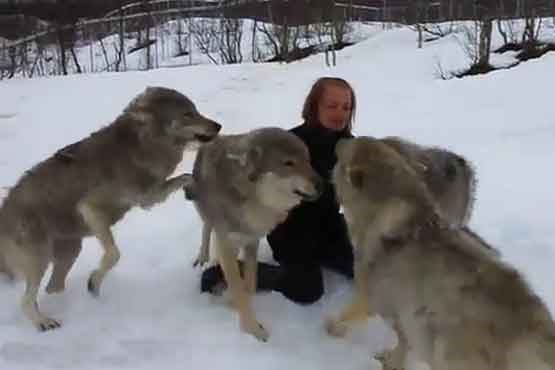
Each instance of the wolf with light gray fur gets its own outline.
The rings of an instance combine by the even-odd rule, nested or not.
[[[257,254],[259,239],[267,235],[275,226],[284,221],[291,209],[303,201],[317,198],[322,190],[322,180],[311,167],[308,148],[297,136],[283,129],[268,127],[237,135],[220,136],[200,149],[195,160],[193,174],[194,182],[184,188],[189,198],[193,200],[204,223],[202,234],[203,240],[197,261],[201,264],[208,261],[210,234],[214,232],[219,261],[231,293],[232,301],[239,314],[240,326],[242,330],[263,341],[267,340],[269,335],[267,331],[257,320],[250,303],[250,296],[255,293],[256,285]],[[237,261],[240,248],[244,250],[244,281],[241,277]]]
[[[46,330],[60,327],[59,321],[48,317],[39,311],[37,297],[40,283],[49,264],[53,263],[53,272],[46,289],[49,294],[64,290],[66,277],[81,249],[82,238],[95,235],[104,251],[99,267],[91,273],[88,283],[88,290],[98,296],[103,278],[118,262],[120,254],[110,227],[120,220],[131,207],[138,206],[148,209],[191,181],[191,175],[185,174],[168,179],[182,159],[184,149],[191,144],[208,141],[216,136],[222,126],[200,114],[191,100],[177,91],[160,87],[149,87],[132,101],[114,122],[78,142],[64,148],[26,172],[9,192],[0,209],[0,267],[10,274],[22,275],[27,283],[21,305],[24,313],[39,330]]]
[[[466,225],[470,219],[475,199],[476,178],[474,169],[470,162],[462,156],[444,148],[423,146],[398,137],[387,137],[381,140],[392,147],[407,160],[426,184],[442,211],[445,221],[454,226]]]
[[[411,352],[417,361],[427,363],[432,370],[555,370],[555,324],[547,307],[516,269],[502,260],[497,252],[466,227],[454,227],[442,219],[440,209],[425,182],[408,162],[384,140],[360,138],[347,142],[340,142],[337,148],[338,160],[333,177],[338,197],[344,209],[355,256],[355,295],[339,316],[327,321],[326,326],[328,333],[334,336],[343,336],[351,324],[365,320],[370,314],[378,314],[390,322],[398,337],[397,347],[376,356],[384,370],[408,369],[407,355]],[[400,234],[407,237],[392,244],[390,236]]]

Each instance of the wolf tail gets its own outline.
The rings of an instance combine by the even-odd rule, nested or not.
[[[451,223],[458,226],[463,226],[468,224],[474,208],[476,184],[477,182],[474,168],[470,162],[461,156],[450,151],[439,149],[432,149],[427,152],[433,160],[435,166],[430,168],[428,183],[432,191],[436,196],[443,211]]]
[[[460,193],[464,198],[461,209],[461,216],[462,224],[464,225],[468,224],[474,208],[476,189],[477,181],[473,165],[466,159],[458,155],[455,154],[451,164],[457,168],[457,177],[456,181],[460,182],[461,189]]]

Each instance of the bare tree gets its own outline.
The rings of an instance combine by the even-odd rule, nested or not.
[[[267,2],[267,13],[270,24],[263,23],[258,29],[265,38],[264,43],[273,50],[274,56],[273,60],[289,62],[293,59],[293,53],[298,51],[299,47],[299,43],[303,34],[303,28],[298,26],[290,26],[286,8],[284,11],[285,14],[280,24],[278,25],[273,15],[271,3]],[[290,6],[289,2],[284,4],[285,7]]]
[[[529,0],[521,0],[523,3],[523,8],[525,25],[524,30],[522,36],[522,41],[523,47],[526,51],[530,51],[536,48],[539,44],[539,40],[538,40],[542,25],[542,18],[537,16],[537,9],[531,5]]]
[[[473,3],[475,7],[474,11],[476,19],[471,27],[467,26],[463,27],[463,38],[460,42],[469,60],[470,64],[469,72],[470,74],[487,72],[491,70],[490,59],[493,22],[492,9],[478,0]]]
[[[343,8],[340,12],[334,12],[334,18],[332,22],[333,33],[334,37],[334,41],[341,47],[345,41],[345,36],[352,30],[347,21],[347,12],[346,14],[347,9]]]
[[[184,35],[187,35],[184,31],[183,23],[183,19],[180,17],[176,20],[177,26],[176,36],[178,51],[178,55],[184,55],[186,52],[184,41]]]
[[[471,66],[477,63],[479,55],[478,48],[478,40],[479,26],[479,22],[473,22],[472,25],[466,25],[461,28],[461,36],[458,40],[460,45],[468,59]]]
[[[76,25],[77,19],[75,19],[72,13],[71,3],[66,0],[60,0],[56,2],[56,21],[55,23],[57,40],[59,48],[61,73],[65,75],[69,74],[68,73],[67,54],[68,50],[72,57],[75,66],[78,73],[83,72],[79,63],[74,49],[74,45],[76,40]]]
[[[264,43],[266,47],[272,48],[274,56],[277,58],[279,58],[281,54],[281,49],[280,44],[273,31],[272,30],[272,26],[265,23],[261,23],[258,31],[260,31],[264,37]]]
[[[341,48],[344,46],[345,37],[349,30],[349,26],[347,22],[347,8],[342,8],[344,9],[333,11],[333,18],[330,25],[330,33],[331,43],[330,47],[326,49],[326,65],[330,66],[336,66],[336,49]],[[329,54],[331,54],[331,64],[329,58]]]
[[[512,44],[516,44],[518,41],[518,35],[515,29],[515,21],[511,19],[502,20],[504,19],[498,19],[496,22],[498,31],[500,35],[501,35],[503,39],[504,45]]]
[[[457,29],[457,23],[451,20],[448,24],[443,23],[421,24],[422,31],[432,36],[442,38],[454,33]]]
[[[17,68],[16,55],[16,47],[12,46],[11,45],[8,49],[8,55],[11,63],[10,64],[8,78],[13,78],[15,74]]]
[[[480,28],[478,52],[478,56],[477,65],[483,68],[487,68],[490,67],[490,57],[492,34],[492,26],[493,20],[489,16],[485,16],[480,22]]]
[[[222,63],[229,64],[241,63],[243,60],[243,56],[241,51],[241,47],[243,32],[243,20],[221,18],[219,24],[219,29],[213,31],[219,34],[213,34],[213,37],[218,37],[218,45],[220,56]]]
[[[193,34],[197,48],[210,59],[210,61],[216,64],[233,64],[243,62],[243,57],[241,47],[243,36],[243,20],[222,18],[220,19],[203,19],[192,23],[191,33]],[[218,55],[220,62],[218,62],[214,54]]]
[[[257,21],[255,18],[253,24],[252,28],[251,43],[252,61],[254,62],[258,62],[259,60],[260,52],[258,47],[257,36]]]
[[[82,69],[79,62],[75,51],[74,44],[73,42],[70,47],[70,51],[72,58],[73,61],[77,71],[77,73],[82,73]]]
[[[123,0],[118,0],[118,7],[120,19],[119,18],[118,36],[119,44],[119,48],[116,48],[116,54],[115,71],[120,71],[120,66],[123,62],[123,71],[127,71],[127,66],[125,44],[125,25],[123,5]]]
[[[213,54],[218,52],[217,40],[213,36],[214,34],[213,29],[217,27],[217,20],[205,19],[193,21],[190,24],[190,31],[194,39],[196,47],[200,50],[200,52],[208,57],[211,62],[215,64],[219,64],[217,60],[213,55]]]
[[[429,14],[430,0],[416,0],[409,4],[407,11],[407,18],[409,22],[415,24],[415,29],[417,33],[417,48],[423,48],[424,37],[423,33],[424,29],[423,25],[428,22],[429,18]]]
[[[290,62],[290,41],[289,43],[290,36],[290,32],[287,15],[283,17],[282,27],[274,27],[274,30],[276,30],[280,40],[281,46],[280,54],[282,58],[285,62]]]
[[[151,37],[151,27],[153,26],[152,21],[150,4],[149,0],[141,0],[141,9],[145,15],[142,18],[143,24],[142,24],[145,34],[145,40],[143,45],[146,50],[145,59],[145,69],[148,70],[152,68],[151,47],[152,42]],[[140,37],[139,39],[139,45],[140,43]]]
[[[98,37],[98,40],[101,47],[102,53],[104,57],[105,63],[105,71],[110,71],[111,69],[111,65],[107,50],[103,41],[103,35],[100,34],[96,37]]]
[[[61,25],[57,25],[57,36],[59,49],[60,61],[61,73],[65,75],[69,74],[68,73],[67,68],[66,47],[66,44],[64,34]]]

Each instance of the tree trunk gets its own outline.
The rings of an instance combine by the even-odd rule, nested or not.
[[[147,19],[146,30],[146,44],[147,42],[146,49],[146,69],[149,70],[151,69],[151,57],[150,38],[150,23]]]
[[[70,47],[70,52],[72,56],[73,60],[74,63],[77,69],[77,71],[80,75],[82,72],[82,70],[80,65],[78,61],[78,59],[73,46]]]
[[[8,50],[10,60],[11,64],[9,73],[8,78],[10,79],[14,77],[16,70],[17,66],[16,57],[16,47],[12,46],[10,46]]]
[[[127,69],[126,57],[125,42],[125,32],[124,28],[125,24],[124,16],[124,12],[122,7],[123,5],[122,1],[120,0],[119,15],[120,15],[119,26],[119,52],[118,59],[116,65],[116,71],[120,71],[120,63],[123,63],[123,70],[126,71]]]
[[[67,70],[66,49],[65,43],[63,35],[62,27],[58,25],[57,27],[57,31],[58,41],[60,53],[60,60],[61,72],[64,76],[68,74]]]
[[[503,39],[504,45],[506,45],[509,43],[509,39],[507,33],[504,29],[502,24],[503,20],[499,19],[496,21],[499,34],[501,35]]]
[[[251,36],[252,42],[251,48],[252,50],[252,59],[254,63],[258,62],[258,58],[256,54],[257,50],[256,36],[257,26],[257,22],[255,18],[253,25],[252,32],[252,38]]]
[[[89,50],[90,68],[90,73],[94,73],[95,72],[94,63],[94,52],[93,47],[94,49],[94,43],[92,39],[90,39],[89,42]]]
[[[103,42],[102,37],[99,37],[98,40],[101,46],[102,51],[105,59],[106,67],[106,71],[110,71],[111,68],[109,60],[106,49]]]
[[[180,17],[177,21],[177,27],[178,25],[177,34],[178,54],[181,55],[185,54],[184,53],[184,49],[182,39],[183,32],[182,27],[182,20]]]
[[[282,59],[283,60],[287,63],[289,63],[289,57],[290,59],[289,52],[289,28],[287,18],[287,16],[284,16],[284,18],[282,28],[281,50],[280,52]]]
[[[492,29],[492,19],[489,17],[481,21],[479,40],[479,54],[478,65],[484,67],[489,66],[490,56],[491,43]]]

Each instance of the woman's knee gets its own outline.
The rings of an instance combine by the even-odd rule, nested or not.
[[[301,266],[293,268],[295,269],[288,268],[281,280],[280,278],[279,290],[284,296],[293,301],[300,304],[310,304],[319,300],[322,296],[324,292],[322,273],[320,267],[299,267]]]

